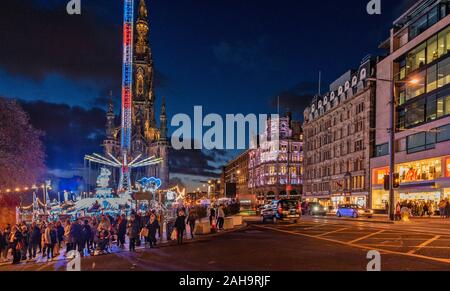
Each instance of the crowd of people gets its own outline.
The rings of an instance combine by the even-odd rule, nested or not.
[[[129,252],[135,252],[137,247],[143,244],[153,249],[157,244],[157,237],[162,240],[162,217],[153,211],[143,214],[139,214],[132,212],[128,219],[124,214],[114,217],[110,215],[102,215],[98,218],[94,217],[82,218],[72,221],[68,219],[64,221],[34,222],[30,224],[23,222],[13,225],[8,224],[5,228],[0,227],[0,263],[11,261],[14,265],[22,262],[37,261],[38,256],[41,262],[48,262],[62,254],[66,256],[73,251],[79,252],[80,256],[111,253],[113,244],[121,249],[125,248],[127,236]],[[189,236],[193,239],[196,222],[199,218],[195,212],[187,210],[183,207],[177,210],[176,220],[170,226],[170,239],[176,240],[178,244],[183,244],[183,236],[188,235],[185,230],[189,229]],[[223,206],[219,206],[216,211],[212,206],[209,211],[210,224],[215,228],[222,229],[225,216]]]
[[[395,211],[396,217],[400,217],[403,208],[409,211],[410,216],[417,217],[422,217],[426,216],[430,217],[438,214],[442,218],[450,218],[450,203],[447,197],[438,203],[430,200],[427,201],[423,200],[409,200],[399,201],[396,205]]]

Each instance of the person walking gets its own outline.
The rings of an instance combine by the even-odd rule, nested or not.
[[[450,203],[446,198],[445,203],[445,218],[449,218],[450,216]]]
[[[397,202],[395,210],[395,213],[394,220],[399,221],[401,220],[401,207],[402,209],[400,202]]]
[[[64,238],[65,230],[63,226],[62,225],[61,221],[57,221],[56,225],[56,229],[58,240],[58,248],[60,251],[62,247],[62,243],[65,241]]]
[[[214,206],[211,206],[210,209],[210,216],[209,214],[210,225],[212,226],[216,219],[216,212]]]
[[[27,259],[27,252],[29,249],[30,238],[30,234],[28,228],[24,223],[21,227],[22,239],[21,259],[21,260],[26,261]]]
[[[91,236],[89,244],[90,249],[93,251],[95,251],[97,247],[99,234],[98,230],[98,226],[96,220],[94,220],[92,221],[91,230]]]
[[[52,261],[54,257],[54,248],[57,242],[57,233],[52,223],[49,223],[44,233],[44,240],[45,246],[47,249],[47,259],[48,261]]]
[[[176,229],[177,233],[177,244],[182,245],[186,222],[186,218],[185,214],[183,210],[179,210],[178,215],[174,225]]]
[[[187,220],[187,224],[189,225],[190,231],[191,239],[194,239],[194,233],[196,221],[196,216],[194,211],[192,210],[190,210],[189,213]]]
[[[72,242],[73,240],[71,236],[71,224],[69,219],[68,218],[65,222],[64,231],[64,239],[66,247],[66,256],[72,249],[73,251],[73,244]]]
[[[218,209],[217,217],[218,215],[217,221],[217,225],[219,230],[223,230],[223,228],[225,216],[224,210],[222,205],[220,205]]]
[[[41,237],[41,232],[39,226],[34,222],[33,222],[30,229],[30,233],[29,252],[29,259],[35,259],[36,257],[37,250],[40,243]]]
[[[0,262],[5,262],[7,259],[7,237],[5,236],[5,232],[3,228],[0,228]]]
[[[91,238],[92,234],[91,228],[88,220],[84,220],[84,223],[81,229],[81,237],[80,235],[81,243],[81,251],[84,255],[85,249],[87,249],[89,253],[89,242]]]
[[[47,227],[45,222],[43,220],[41,224],[40,223],[40,227],[41,237],[39,247],[40,253],[42,254],[41,256],[43,259],[46,255],[46,249],[45,245],[44,240],[45,231]]]
[[[128,227],[128,234],[130,242],[129,245],[129,251],[131,252],[135,252],[136,243],[139,237],[140,229],[140,224],[138,220],[134,214],[132,215],[131,216],[130,221]]]
[[[72,245],[72,250],[74,250],[80,252],[81,257],[82,256],[81,235],[82,227],[79,222],[78,219],[71,224],[70,232],[70,236]]]
[[[123,213],[119,219],[117,226],[118,238],[118,243],[119,247],[123,249],[125,244],[125,240],[127,229],[127,220],[125,215]]]
[[[19,264],[21,259],[22,241],[22,234],[17,225],[15,225],[15,226],[11,228],[11,233],[9,234],[8,241],[8,249],[12,250],[13,259],[12,264]]]
[[[160,227],[157,219],[155,214],[151,212],[150,216],[149,221],[147,225],[148,233],[148,241],[150,245],[150,248],[152,248],[156,246],[156,242],[157,242],[156,238],[156,234]]]

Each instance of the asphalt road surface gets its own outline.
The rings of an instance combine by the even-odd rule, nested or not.
[[[154,249],[139,250],[135,253],[124,252],[101,256],[83,258],[81,271],[229,271],[365,271],[369,261],[366,257],[369,250],[378,250],[381,254],[381,271],[450,270],[450,227],[447,223],[440,226],[438,221],[435,227],[426,222],[407,225],[395,225],[326,219],[304,218],[299,224],[263,224],[259,222],[251,222],[248,227],[237,231],[204,238],[179,246],[164,246]],[[66,270],[66,260],[47,263],[25,263],[15,266],[1,266],[0,270],[41,271]]]

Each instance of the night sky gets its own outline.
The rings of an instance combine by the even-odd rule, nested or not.
[[[407,0],[402,1],[382,0],[382,15],[371,16],[366,13],[367,0],[336,1],[262,0],[147,0],[150,15],[151,31],[150,36],[157,77],[158,111],[162,95],[166,96],[169,119],[175,113],[192,114],[194,105],[202,105],[204,113],[234,114],[241,113],[277,113],[276,96],[281,96],[281,108],[289,107],[298,118],[317,90],[318,71],[322,69],[323,91],[327,91],[327,85],[349,69],[357,67],[362,58],[369,54],[379,54],[378,45],[388,37],[392,21],[415,1]],[[13,0],[0,2],[0,96],[19,99],[30,115],[33,126],[46,131],[47,165],[51,173],[66,176],[74,175],[82,164],[84,153],[101,152],[108,92],[112,89],[119,114],[122,47],[122,1],[102,0],[82,0],[82,16],[70,16],[65,12],[67,0]],[[235,155],[235,151],[219,151],[212,153],[197,151],[185,151],[173,154],[171,163],[174,173],[192,187],[219,173],[224,162]]]

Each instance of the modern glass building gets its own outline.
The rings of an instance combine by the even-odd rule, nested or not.
[[[386,130],[389,126],[389,106],[392,82],[394,82],[395,108],[395,172],[400,174],[400,185],[395,194],[396,200],[431,201],[437,205],[441,199],[450,198],[450,34],[450,2],[439,0],[423,0],[417,2],[394,22],[389,38],[380,46],[388,51],[388,55],[377,64],[375,119],[375,146],[370,163],[371,171],[371,207],[375,209],[385,209],[389,196],[388,191],[384,191],[383,186],[384,175],[389,173],[389,135]]]

